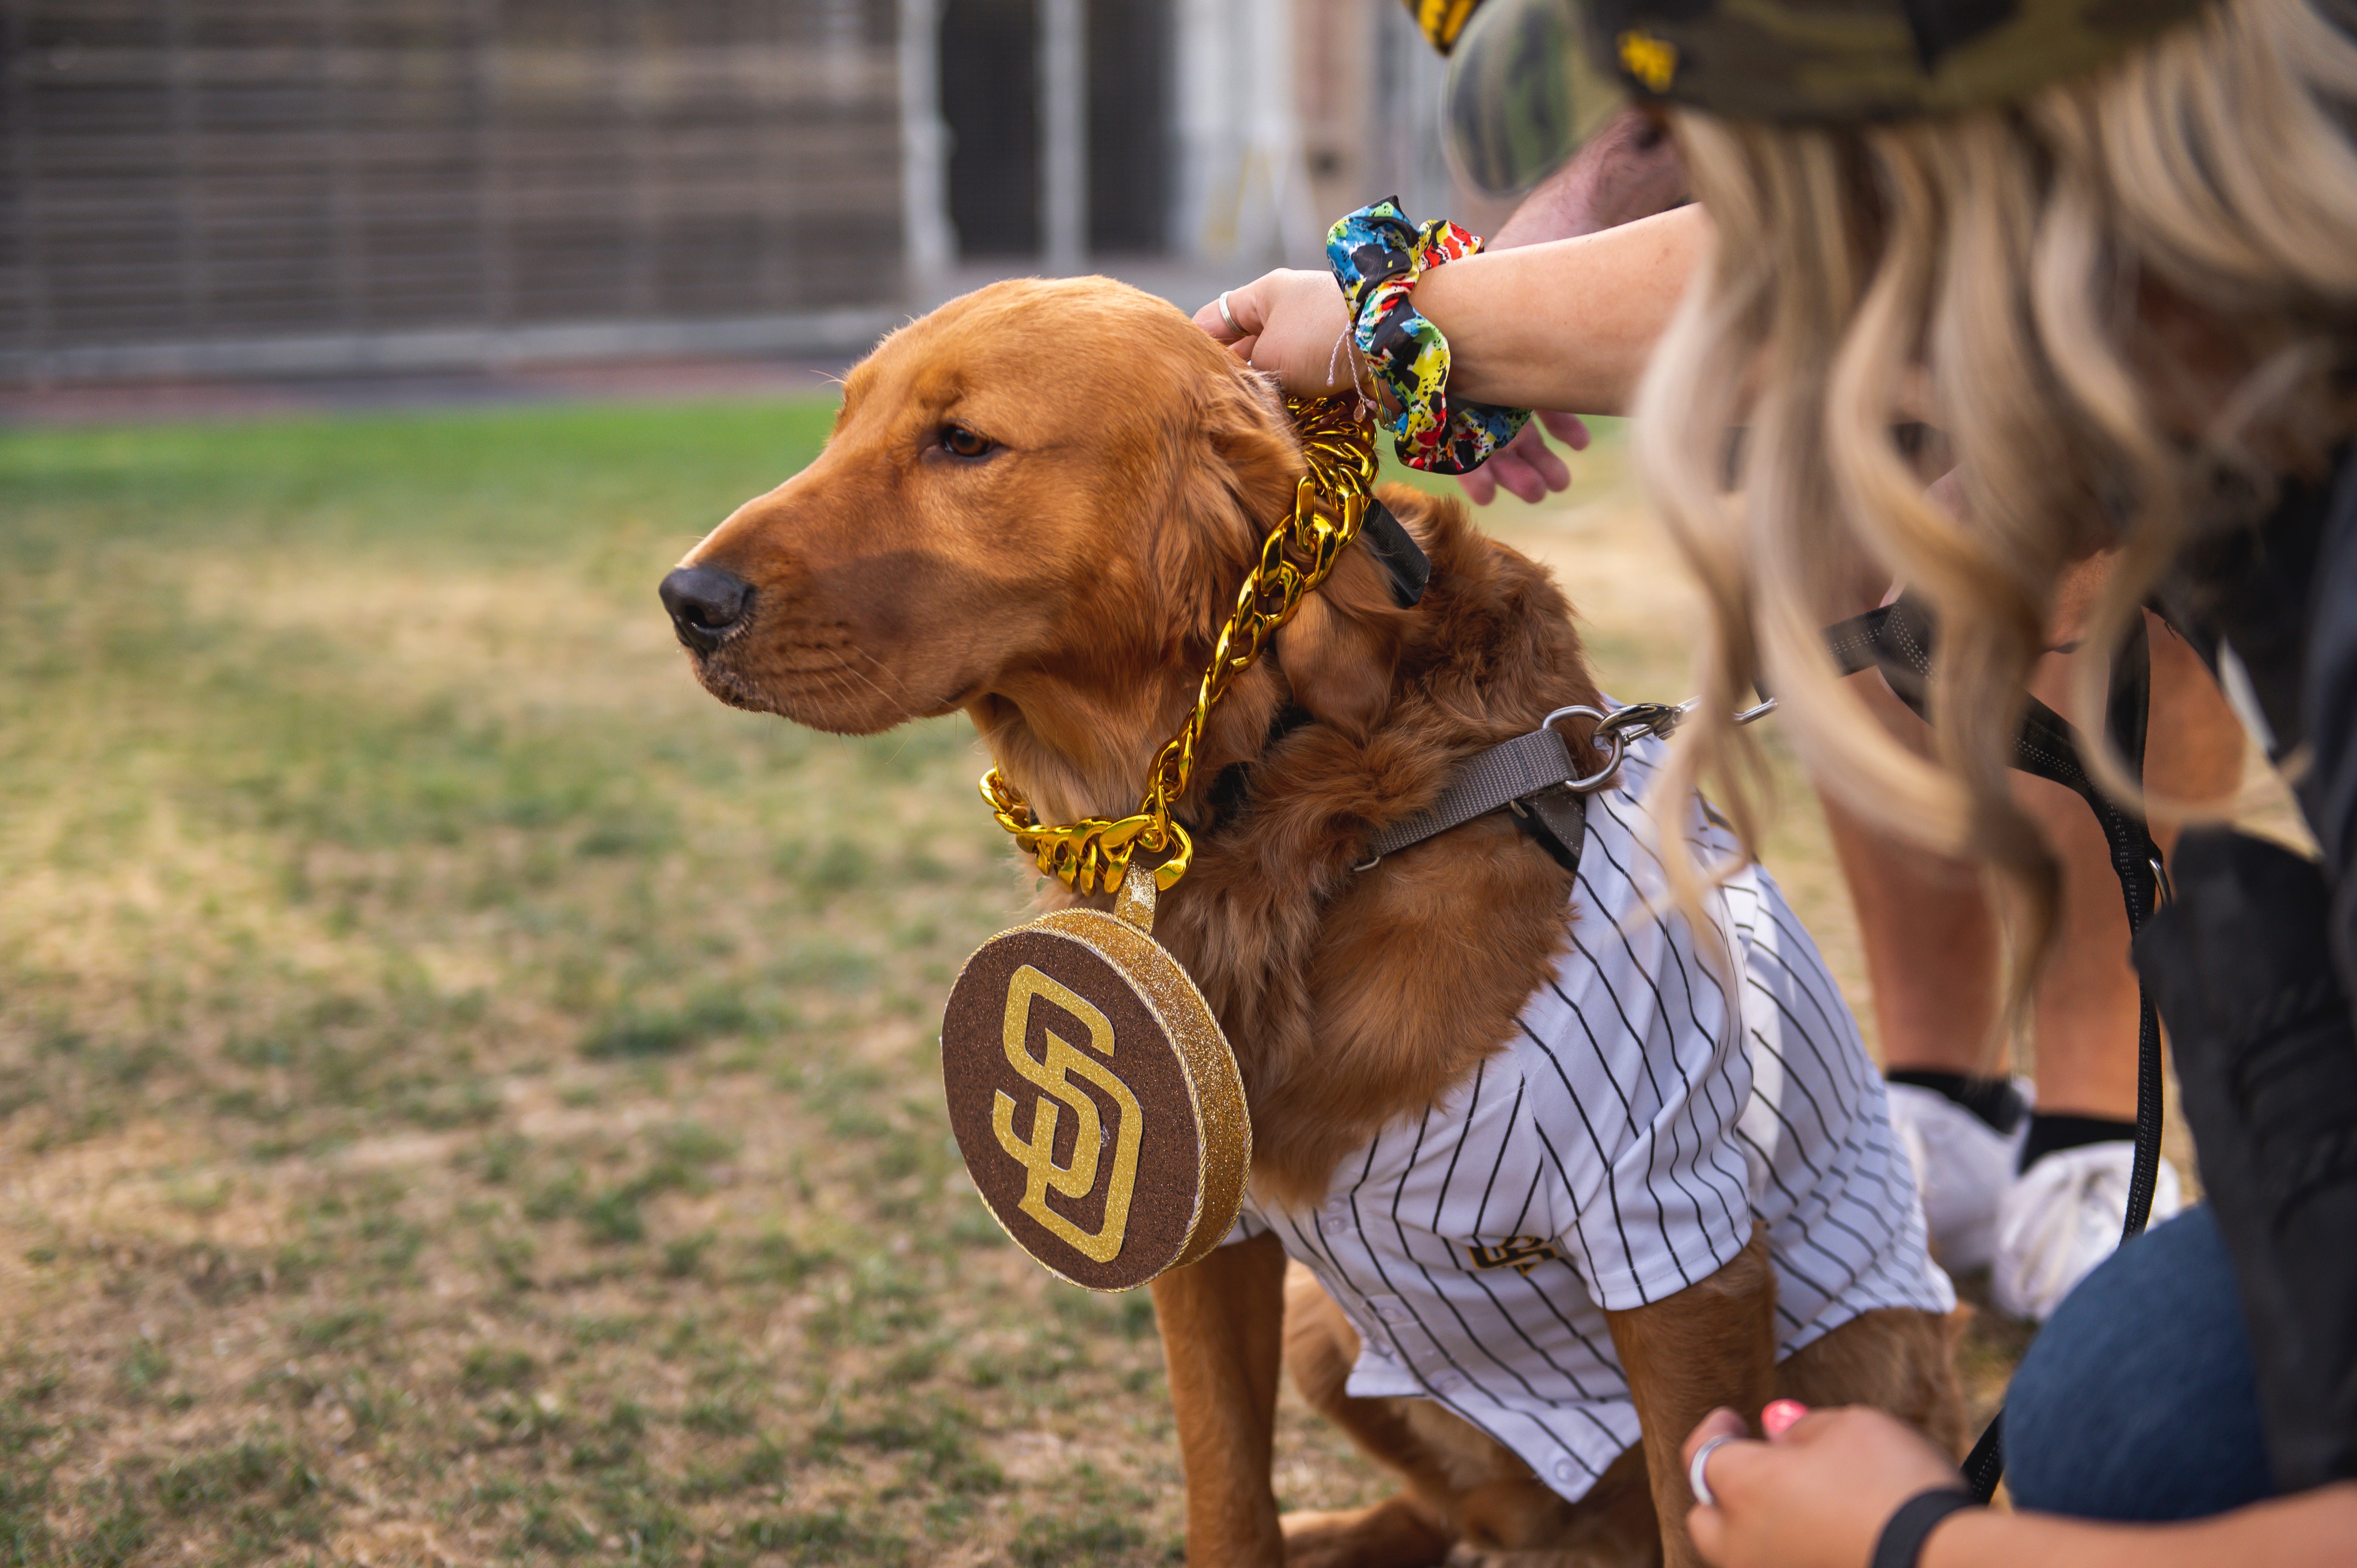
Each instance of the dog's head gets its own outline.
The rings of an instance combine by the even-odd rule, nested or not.
[[[952,303],[891,335],[846,380],[842,409],[824,451],[809,467],[729,516],[663,582],[663,600],[706,688],[725,701],[836,733],[866,733],[963,707],[994,743],[1055,757],[1066,781],[1035,777],[1040,806],[1060,811],[1128,810],[1152,746],[1167,735],[1262,535],[1289,503],[1299,455],[1279,398],[1167,303],[1105,279],[1001,282]],[[1341,628],[1330,601],[1287,629],[1306,672]],[[1374,567],[1358,561],[1363,596],[1383,604]],[[1365,692],[1334,701],[1366,706]]]

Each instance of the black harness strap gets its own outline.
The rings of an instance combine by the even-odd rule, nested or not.
[[[2104,834],[2120,886],[2132,937],[2142,930],[2167,888],[2161,856],[2144,820],[2126,811],[2099,789],[2088,772],[2073,729],[2049,706],[2030,698],[2012,767],[2071,789],[2088,803]],[[1888,606],[1827,628],[1826,639],[1845,675],[1877,669],[1900,698],[1923,717],[1932,664],[1932,628],[1927,610],[1903,596]],[[2148,1219],[2159,1166],[2163,1112],[2162,1060],[2158,1021],[2154,1001],[2139,982],[2138,1092],[2135,1155],[2123,1229],[2123,1242],[2143,1231]],[[2149,652],[2142,617],[2137,617],[2130,639],[2115,661],[2106,714],[2112,740],[2140,783],[2144,766],[2150,691]],[[1975,1444],[1964,1465],[1965,1476],[1983,1502],[1992,1497],[2003,1472],[2002,1410]]]
[[[1429,558],[1405,528],[1379,499],[1371,499],[1358,537],[1387,572],[1394,605],[1404,609],[1418,604],[1433,573]]]

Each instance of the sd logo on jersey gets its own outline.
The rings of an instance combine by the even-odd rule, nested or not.
[[[1466,1252],[1476,1269],[1488,1270],[1509,1266],[1527,1279],[1539,1262],[1551,1261],[1568,1263],[1568,1260],[1553,1240],[1541,1237],[1515,1236],[1495,1245],[1476,1240],[1466,1245]]]
[[[1010,1238],[1059,1276],[1094,1290],[1130,1289],[1217,1246],[1235,1222],[1250,1163],[1250,1127],[1234,1058],[1202,998],[1182,969],[1146,932],[1110,914],[1071,908],[996,936],[968,959],[944,1011],[942,1065],[952,1129],[975,1187]]]

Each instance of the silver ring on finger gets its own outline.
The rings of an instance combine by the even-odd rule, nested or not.
[[[1220,315],[1229,330],[1240,338],[1246,335],[1232,312],[1229,303],[1229,291],[1224,291],[1218,296],[1217,305]]]
[[[1695,1453],[1689,1466],[1688,1477],[1691,1493],[1703,1507],[1716,1508],[1718,1504],[1706,1481],[1706,1464],[1713,1453],[1721,1446],[1737,1440],[1732,1436],[1722,1434],[1706,1441]]]

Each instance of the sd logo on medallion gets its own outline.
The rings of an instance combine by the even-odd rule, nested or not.
[[[1008,1235],[1042,1264],[1070,1282],[1101,1291],[1129,1289],[1217,1247],[1235,1222],[1250,1162],[1249,1124],[1235,1061],[1193,982],[1151,937],[1114,916],[1078,908],[1052,913],[994,939],[970,957],[950,997],[943,1021],[943,1076],[952,1129],[977,1189]]]

